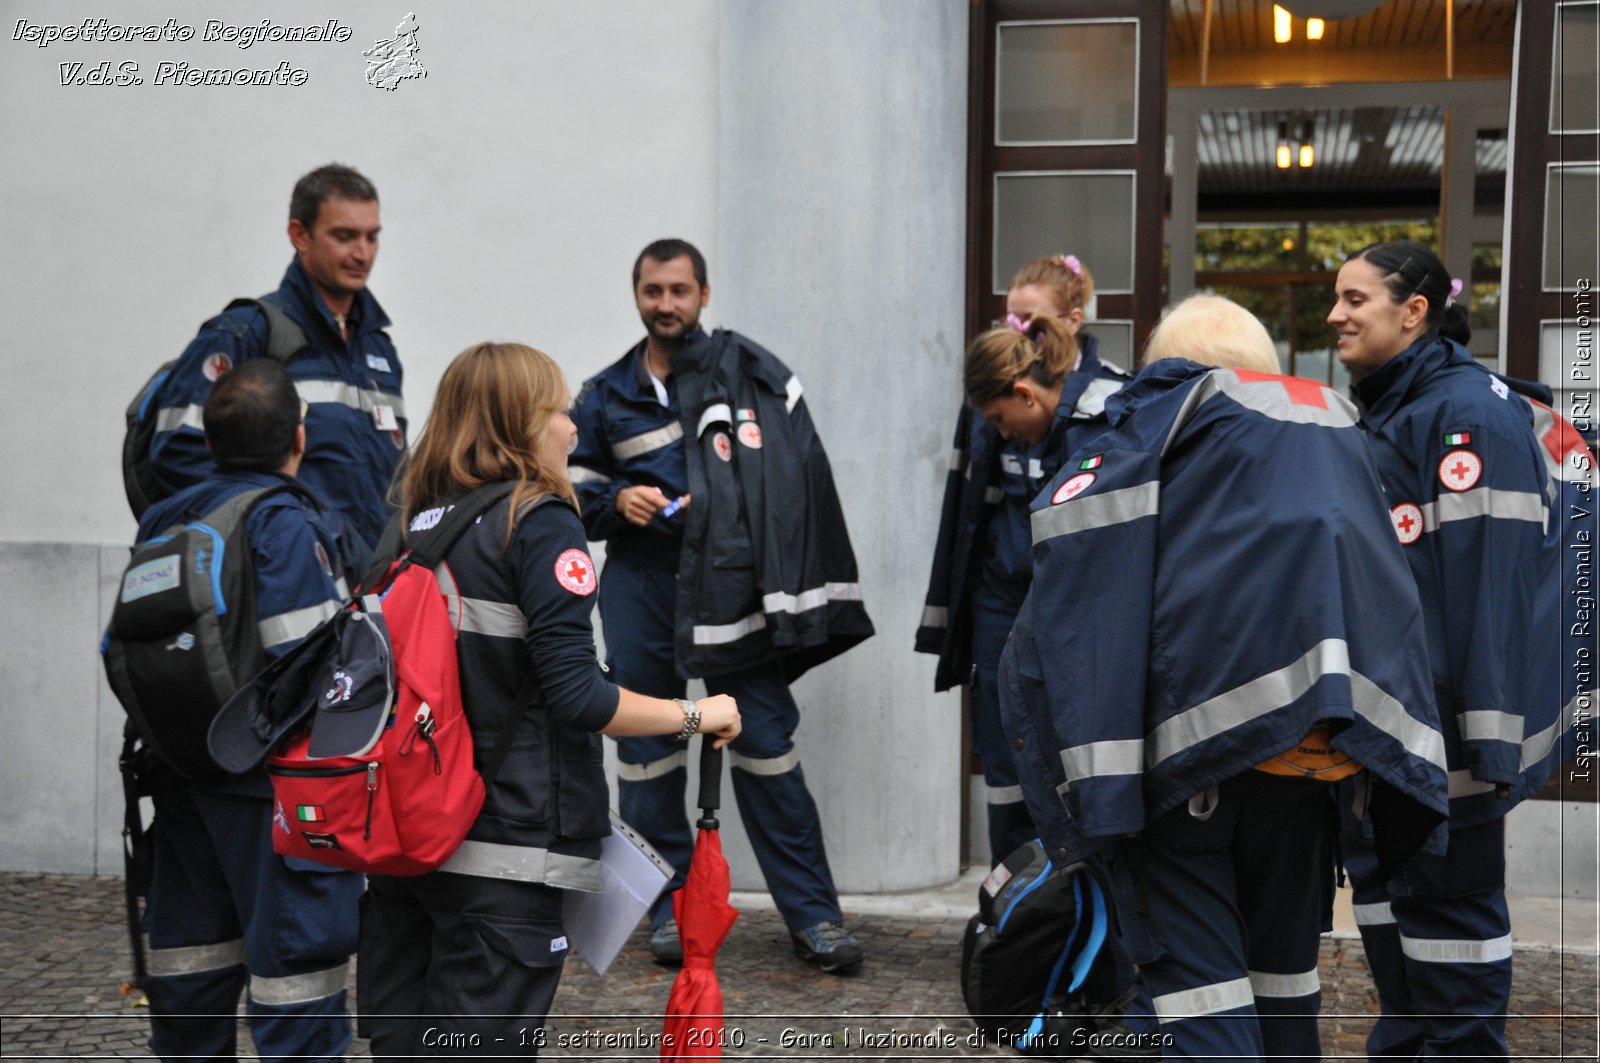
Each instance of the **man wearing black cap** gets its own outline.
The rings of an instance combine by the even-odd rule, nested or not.
[[[145,924],[150,946],[151,1049],[162,1058],[233,1058],[239,993],[248,986],[247,1020],[261,1058],[340,1059],[352,1038],[345,999],[348,957],[356,950],[361,876],[274,854],[275,810],[270,783],[260,771],[191,784],[154,798],[156,814],[151,833],[152,871]],[[307,444],[300,397],[288,372],[274,360],[258,359],[236,366],[212,386],[203,406],[204,435],[217,469],[204,480],[152,506],[140,522],[139,541],[206,514],[243,492],[293,483]],[[340,517],[306,492],[290,490],[266,496],[252,508],[243,526],[253,561],[256,621],[265,663],[288,651],[322,620],[334,614],[344,596],[337,547]]]

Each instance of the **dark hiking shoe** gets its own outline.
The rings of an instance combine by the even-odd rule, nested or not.
[[[864,951],[858,942],[841,923],[824,922],[791,934],[795,955],[829,973],[847,970],[860,965],[864,959]]]
[[[678,927],[675,921],[669,919],[653,930],[650,937],[650,950],[655,963],[665,966],[681,966],[683,959],[683,952]]]

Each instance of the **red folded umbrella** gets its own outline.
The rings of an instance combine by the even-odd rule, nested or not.
[[[716,811],[720,802],[721,751],[714,748],[711,736],[702,736],[699,803],[702,809],[695,849],[684,886],[674,895],[673,904],[683,950],[683,966],[672,987],[664,1020],[661,1059],[721,1059],[724,1027],[723,1000],[714,965],[716,953],[739,914],[727,901],[731,886],[728,864],[723,854]]]

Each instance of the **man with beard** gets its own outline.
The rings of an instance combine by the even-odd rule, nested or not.
[[[819,594],[753,594],[754,541],[764,541],[761,500],[740,498],[732,476],[779,467],[806,485],[835,543],[844,535],[826,461],[793,377],[774,356],[732,332],[707,337],[698,320],[710,297],[705,260],[695,246],[668,238],[646,246],[633,266],[633,296],[648,335],[613,365],[586,382],[573,406],[579,441],[568,465],[590,539],[608,542],[599,606],[614,681],[651,696],[683,698],[686,677],[703,677],[708,690],[737,698],[745,731],[729,748],[734,792],[755,854],[799,956],[830,972],[859,966],[864,952],[843,924],[816,809],[791,739],[799,714],[787,680],[871,633],[857,592],[833,594],[841,587],[854,588],[854,563],[846,538]],[[682,886],[693,846],[685,811],[687,751],[671,737],[618,739],[621,814],[676,868],[671,890]],[[651,952],[659,964],[681,963],[682,951],[668,891],[651,910]],[[703,530],[731,514],[738,533],[711,534],[704,554],[692,527]],[[729,624],[706,619],[706,611],[742,618]],[[690,482],[705,483],[700,501],[691,498]],[[791,510],[788,521],[805,523],[809,514]],[[693,702],[682,702],[687,718],[695,712]]]

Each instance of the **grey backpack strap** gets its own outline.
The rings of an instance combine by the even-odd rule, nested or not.
[[[258,308],[265,316],[268,327],[267,345],[264,355],[284,365],[310,345],[305,333],[277,304],[270,295],[259,298],[238,298],[229,303],[226,310],[244,307]]]

